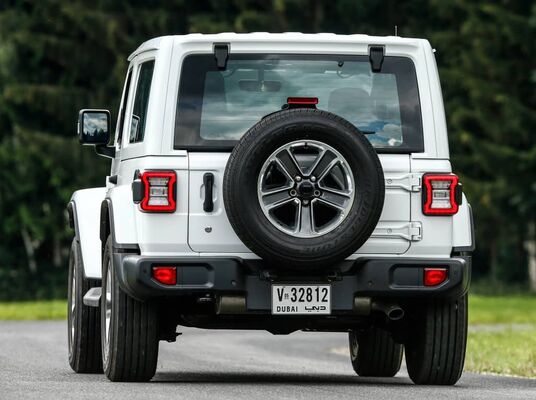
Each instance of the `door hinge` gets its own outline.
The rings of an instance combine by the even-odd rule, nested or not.
[[[376,238],[397,238],[404,239],[410,241],[420,241],[422,238],[422,224],[419,222],[411,222],[407,223],[403,223],[382,224],[375,229],[371,236],[371,237]]]
[[[226,69],[227,62],[229,54],[229,49],[230,45],[227,43],[214,43],[213,48],[214,55],[216,59],[216,62],[218,69],[222,69],[222,70]]]
[[[369,49],[369,59],[371,66],[372,71],[375,72],[380,72],[381,70],[384,59],[385,51],[385,46],[381,45],[376,45],[374,46],[370,46]]]
[[[409,235],[411,239],[409,240],[414,241],[418,241],[422,240],[422,224],[419,222],[411,222],[409,228]]]
[[[390,176],[385,179],[385,185],[386,189],[393,188],[399,188],[411,192],[421,192],[421,176],[418,174],[403,174],[405,175],[394,176]]]

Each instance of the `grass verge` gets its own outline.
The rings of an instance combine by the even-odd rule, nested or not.
[[[536,328],[521,331],[508,329],[500,332],[473,332],[469,333],[465,366],[465,370],[470,371],[502,374],[536,378]]]
[[[469,323],[472,324],[536,324],[536,296],[526,295],[492,296],[470,295],[469,300]]]
[[[52,320],[65,319],[67,314],[67,304],[66,300],[52,300],[48,301],[18,302],[12,302],[0,303],[0,320]]]

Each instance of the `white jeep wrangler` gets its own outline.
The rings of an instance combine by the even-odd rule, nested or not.
[[[467,296],[474,239],[471,209],[451,168],[443,103],[434,53],[427,40],[359,35],[310,34],[226,33],[214,35],[196,34],[157,38],[144,43],[131,56],[113,140],[110,144],[110,113],[105,110],[81,110],[78,131],[81,143],[95,146],[97,154],[113,159],[105,187],[75,191],[67,208],[75,236],[71,248],[69,290],[69,363],[76,372],[103,372],[112,381],[147,381],[156,373],[159,340],[175,341],[177,325],[211,329],[256,329],[284,335],[298,330],[348,332],[352,366],[359,376],[391,377],[399,371],[404,348],[409,376],[416,384],[454,384],[460,379],[464,363],[467,329]]]

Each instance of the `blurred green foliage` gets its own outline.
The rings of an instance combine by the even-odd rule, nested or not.
[[[110,163],[75,142],[75,126],[78,108],[117,108],[129,54],[145,40],[158,35],[229,31],[287,31],[353,33],[392,35],[396,24],[400,35],[428,38],[437,51],[449,128],[453,166],[465,184],[464,189],[473,206],[476,220],[478,249],[475,255],[475,273],[504,283],[527,280],[527,256],[523,243],[531,239],[528,227],[536,221],[536,143],[535,139],[536,69],[536,4],[528,1],[464,1],[416,0],[404,2],[372,0],[365,2],[350,0],[327,1],[321,0],[180,0],[158,1],[5,0],[0,3],[0,299],[56,297],[64,293],[69,243],[72,235],[65,222],[65,206],[74,190],[103,184]]]

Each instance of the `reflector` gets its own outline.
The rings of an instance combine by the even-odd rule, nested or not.
[[[165,285],[177,285],[177,267],[171,266],[154,266],[152,269],[152,277],[157,281]]]
[[[447,268],[424,268],[424,286],[436,286],[444,282],[447,278]]]

